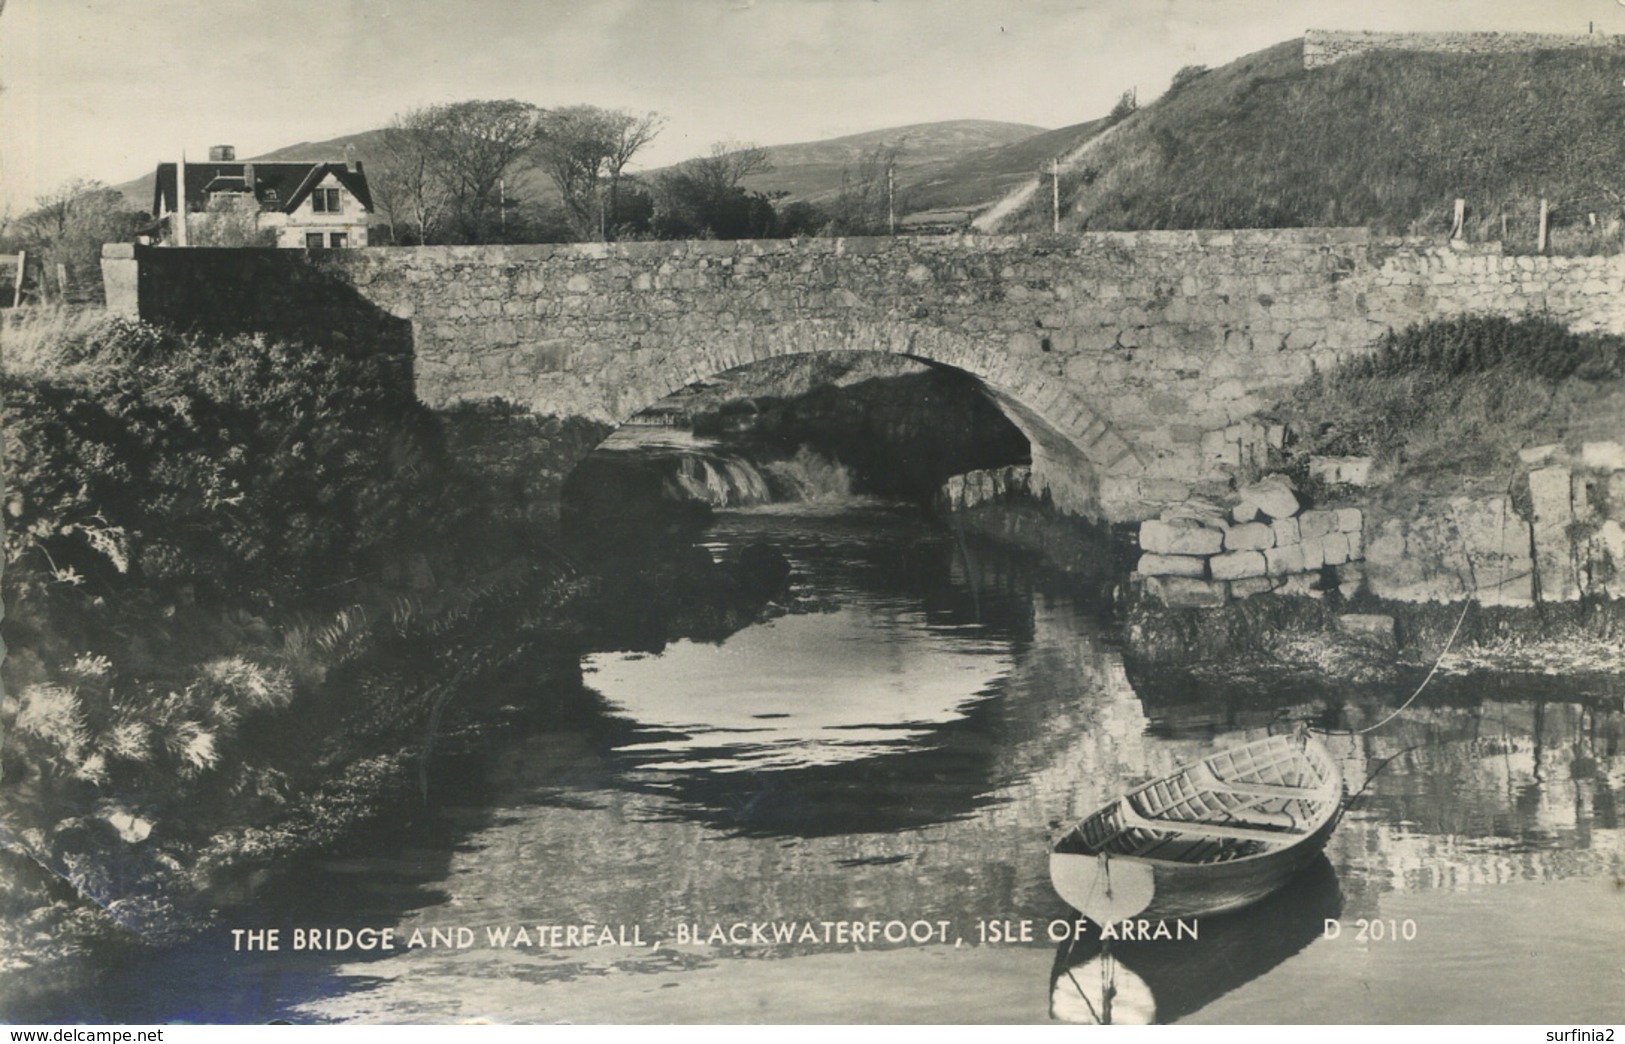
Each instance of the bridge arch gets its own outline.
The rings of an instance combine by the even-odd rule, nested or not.
[[[712,334],[691,345],[672,345],[655,357],[636,360],[637,376],[608,390],[588,417],[616,429],[641,412],[692,383],[769,359],[791,355],[842,352],[887,353],[957,370],[972,376],[1030,443],[1033,460],[1033,489],[1048,493],[1058,508],[1084,517],[1102,518],[1102,480],[1111,474],[1132,471],[1144,463],[1140,451],[1086,397],[1022,359],[996,349],[976,337],[914,322],[798,320],[765,331],[753,330],[720,336]],[[594,398],[585,387],[569,392],[576,403]],[[568,461],[566,472],[580,461]]]

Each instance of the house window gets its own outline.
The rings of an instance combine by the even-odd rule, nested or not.
[[[323,234],[319,232],[306,233],[305,240],[305,245],[307,249],[320,249],[324,246]]]
[[[329,244],[332,248],[339,249],[348,247],[348,237],[347,233],[339,232],[330,233]]]
[[[320,188],[313,191],[312,196],[312,203],[313,211],[320,213],[337,213],[341,211],[340,190],[336,188]]]

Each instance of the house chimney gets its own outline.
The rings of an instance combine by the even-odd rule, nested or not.
[[[354,174],[357,168],[357,162],[355,158],[355,146],[353,142],[346,145],[344,150],[346,167],[348,172]]]
[[[235,159],[235,150],[233,145],[216,145],[211,147],[210,152],[210,162],[233,162]]]

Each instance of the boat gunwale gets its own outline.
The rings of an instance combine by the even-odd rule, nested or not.
[[[1132,861],[1152,866],[1189,869],[1203,867],[1235,866],[1280,855],[1315,837],[1337,820],[1344,789],[1341,775],[1329,751],[1315,741],[1325,755],[1330,774],[1322,777],[1315,787],[1302,788],[1302,794],[1288,799],[1323,803],[1305,829],[1296,832],[1282,831],[1277,839],[1252,838],[1265,846],[1262,850],[1219,862],[1204,862],[1107,852],[1108,858]],[[1139,812],[1129,801],[1160,783],[1189,773],[1198,766],[1206,766],[1211,759],[1255,746],[1273,745],[1280,736],[1267,736],[1238,746],[1217,751],[1123,793],[1080,820],[1051,847],[1052,852],[1058,851],[1061,843],[1075,833],[1088,849],[1094,849],[1083,833],[1083,825],[1110,815],[1123,805],[1122,819],[1129,822],[1108,840],[1108,844],[1123,832],[1137,827],[1168,834],[1200,838],[1204,836],[1216,839],[1216,835],[1203,832],[1201,822],[1191,820],[1189,828],[1164,820],[1160,821]],[[1218,784],[1205,789],[1223,790],[1222,780],[1208,767]],[[1309,761],[1306,743],[1297,756]],[[1097,849],[1076,854],[1098,856],[1103,853]]]

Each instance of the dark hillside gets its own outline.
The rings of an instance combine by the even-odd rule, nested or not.
[[[1575,227],[1597,211],[1599,231],[1618,221],[1625,199],[1619,179],[1625,148],[1618,131],[1625,113],[1625,55],[1603,48],[1484,56],[1389,52],[1368,54],[1312,71],[1302,68],[1302,42],[1291,40],[1198,77],[1135,114],[1082,168],[1062,177],[1071,227],[1093,229],[1199,228],[1355,225],[1390,233],[1449,231],[1454,198],[1468,200],[1468,239],[1500,239],[1504,213],[1510,239],[1532,239],[1539,198],[1550,199],[1556,227]],[[1013,219],[1019,228],[1047,226],[1048,215],[1030,211]]]

